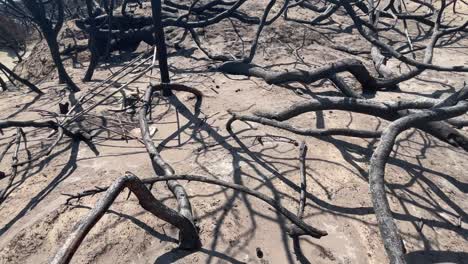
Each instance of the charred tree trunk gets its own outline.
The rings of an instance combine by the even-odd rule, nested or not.
[[[112,28],[113,16],[114,10],[115,0],[110,0],[110,5],[108,11],[107,9],[108,17],[108,25],[109,31],[107,34],[107,38],[106,49],[104,55],[106,59],[109,58],[110,54],[111,43],[112,39]]]
[[[57,69],[58,74],[60,83],[67,83],[69,91],[76,92],[80,90],[73,81],[66,71],[61,59],[59,50],[59,46],[57,40],[57,36],[59,32],[62,27],[64,18],[64,11],[63,0],[55,0],[57,7],[57,17],[55,25],[53,25],[52,20],[47,17],[45,3],[34,0],[23,0],[22,2],[31,14],[35,23],[38,25],[41,31],[45,38],[50,50],[52,58]]]
[[[85,82],[91,81],[95,69],[98,63],[99,58],[100,56],[99,52],[97,48],[97,44],[96,40],[97,30],[95,20],[95,13],[93,10],[92,0],[86,0],[87,11],[88,13],[90,25],[89,35],[88,42],[88,47],[91,53],[91,56],[87,71],[86,72],[84,77],[83,80]]]
[[[73,92],[75,92],[79,91],[79,89],[73,81],[66,71],[61,58],[59,50],[59,46],[56,37],[57,37],[50,29],[44,28],[41,27],[43,33],[50,50],[52,58],[57,69],[58,74],[59,78],[59,83],[63,84],[63,83],[67,84],[69,90]]]
[[[160,72],[161,80],[162,85],[163,83],[163,95],[168,96],[173,95],[167,84],[169,84],[170,80],[167,59],[167,53],[165,41],[164,30],[162,23],[162,13],[161,0],[151,0],[152,10],[152,14],[154,23],[155,37],[156,46]]]

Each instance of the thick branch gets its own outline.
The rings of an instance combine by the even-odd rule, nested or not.
[[[427,122],[441,120],[457,116],[468,112],[468,102],[462,102],[455,106],[427,110],[403,117],[391,123],[383,132],[379,145],[373,154],[370,162],[369,177],[370,189],[374,208],[381,234],[387,254],[392,264],[401,264],[406,263],[404,257],[403,246],[396,225],[393,220],[392,214],[386,197],[384,176],[386,163],[391,152],[397,136],[405,130],[411,127],[423,124]]]
[[[297,103],[285,109],[273,112],[257,112],[256,115],[263,117],[280,121],[284,121],[304,113],[308,112],[324,110],[340,110],[354,112],[378,117],[392,121],[415,112],[407,109],[427,109],[433,107],[442,101],[427,98],[423,99],[408,101],[393,101],[381,102],[374,100],[359,99],[353,98],[331,97],[321,97],[317,96],[315,99]],[[432,135],[445,142],[468,151],[468,139],[463,133],[452,127],[448,122],[441,121],[431,122],[423,124],[418,124],[416,127]]]
[[[185,249],[196,249],[200,247],[200,242],[196,228],[191,221],[170,208],[166,206],[155,198],[140,179],[131,173],[127,173],[126,175],[116,180],[107,190],[105,194],[87,216],[80,221],[56,254],[51,262],[53,264],[61,264],[68,263],[71,259],[85,237],[91,229],[101,218],[112,204],[117,197],[125,188],[129,188],[131,192],[135,194],[138,199],[140,204],[143,208],[159,218],[173,225],[179,229],[179,247]]]
[[[154,170],[157,175],[164,176],[169,176],[174,175],[174,169],[167,163],[163,160],[158,151],[151,137],[151,134],[149,130],[148,121],[146,116],[150,109],[152,98],[152,94],[156,86],[150,85],[146,91],[144,101],[139,113],[139,119],[140,127],[142,138],[144,142],[148,153],[151,159]],[[177,199],[179,208],[179,213],[188,219],[193,221],[192,210],[191,205],[189,201],[188,196],[183,187],[177,181],[173,180],[166,183],[168,187]]]
[[[225,62],[218,67],[218,70],[224,73],[238,75],[242,75],[261,78],[265,80],[269,84],[285,84],[294,82],[298,82],[308,84],[323,79],[332,77],[337,73],[348,71],[360,82],[364,90],[369,91],[374,91],[379,85],[374,77],[371,76],[361,61],[354,59],[345,59],[317,68],[310,71],[300,70],[295,69],[288,71],[276,71],[268,70],[260,66],[237,61],[233,62]]]
[[[236,120],[247,121],[259,123],[265,125],[274,127],[297,134],[307,136],[317,137],[332,136],[346,136],[364,138],[373,138],[380,137],[381,133],[380,131],[357,130],[345,128],[314,129],[308,129],[298,128],[284,122],[279,121],[271,119],[264,117],[252,115],[248,115],[232,114],[232,117],[228,121],[226,125],[228,130],[232,130],[232,123]]]
[[[312,237],[319,238],[328,234],[326,231],[323,231],[313,227],[305,223],[300,219],[293,213],[287,209],[281,206],[279,202],[257,191],[253,190],[241,185],[228,182],[212,178],[208,178],[203,176],[187,175],[173,175],[171,176],[160,176],[151,178],[143,179],[142,182],[146,184],[153,184],[157,182],[166,181],[181,180],[202,182],[221,186],[237,190],[253,196],[267,203],[274,208],[280,213],[289,219],[293,223],[302,229],[306,233]],[[76,195],[71,198],[77,198],[102,192],[107,190],[109,188],[101,188],[91,191],[86,191],[81,194]]]

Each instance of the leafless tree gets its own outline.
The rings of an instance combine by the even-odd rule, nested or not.
[[[38,27],[45,38],[50,50],[52,58],[57,69],[60,83],[66,83],[70,91],[79,91],[79,89],[73,81],[66,71],[60,56],[59,47],[57,40],[57,36],[62,28],[64,21],[64,5],[63,0],[50,1],[46,2],[38,1],[23,1],[19,2],[11,0],[2,1],[4,8],[20,17],[31,20]]]

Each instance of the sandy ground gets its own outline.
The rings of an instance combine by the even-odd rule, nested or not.
[[[10,68],[13,68],[15,65],[15,56],[13,52],[9,50],[0,50],[0,61],[6,66]],[[5,77],[3,73],[0,73],[0,77]]]
[[[309,147],[307,158],[308,193],[304,221],[327,231],[329,235],[319,240],[306,237],[294,242],[285,232],[289,222],[263,202],[240,193],[201,183],[183,183],[190,196],[204,248],[196,252],[184,252],[176,248],[177,233],[174,228],[144,211],[133,196],[120,195],[109,211],[91,231],[73,258],[72,263],[387,263],[372,208],[367,181],[368,162],[377,141],[343,137],[323,138],[306,138],[256,124],[234,123],[234,135],[225,130],[229,110],[248,113],[258,109],[275,110],[320,94],[334,95],[336,90],[327,80],[306,86],[296,85],[285,87],[267,85],[260,79],[225,75],[209,71],[215,64],[207,60],[190,40],[185,40],[182,51],[171,50],[170,64],[173,82],[183,83],[203,91],[203,101],[197,101],[191,94],[179,92],[173,97],[155,99],[153,119],[158,130],[152,139],[161,147],[161,156],[174,167],[177,173],[197,174],[242,184],[273,197],[290,210],[297,211],[300,184],[297,142],[304,140]],[[99,130],[97,126],[88,124],[88,128],[96,128],[94,142],[99,152],[98,156],[85,144],[65,138],[45,162],[21,167],[15,186],[0,208],[0,263],[47,263],[75,225],[99,199],[99,195],[82,199],[71,206],[64,205],[67,197],[62,195],[109,184],[128,170],[143,178],[153,176],[150,161],[143,145],[135,140],[123,141],[117,134]],[[446,144],[418,130],[410,130],[400,136],[386,170],[389,200],[406,247],[410,263],[468,263],[468,202],[467,153]],[[363,60],[370,70],[369,55],[354,56],[315,42],[328,36],[336,44],[365,49],[370,48],[354,31],[345,30],[338,37],[334,27],[303,28],[280,20],[265,30],[255,63],[262,65],[275,65],[275,69],[315,67],[346,57],[353,57]],[[25,90],[0,93],[0,119],[38,119],[42,110],[57,111],[57,103],[67,97],[55,79],[40,84],[46,95],[38,98]],[[382,92],[377,94],[377,99],[406,98],[425,96],[440,98],[460,88],[467,79],[467,74],[426,71],[415,79],[401,84],[401,92]],[[387,124],[376,118],[339,111],[325,111],[303,115],[290,121],[302,127],[343,127],[377,129]],[[216,52],[241,52],[241,45],[228,21],[205,30],[205,45]],[[130,114],[108,112],[108,108],[118,108],[118,96],[93,112],[95,123],[104,124],[118,131],[117,116],[125,121],[127,130],[138,130],[137,117]],[[468,63],[468,40],[462,39],[449,47],[437,49],[434,62],[443,65]],[[54,140],[46,138],[48,130],[27,130],[28,148],[34,155]],[[115,62],[101,65],[95,76],[96,81],[104,79],[130,59],[130,55],[115,55]],[[158,183],[152,193],[169,206],[176,209],[176,203],[164,184]],[[144,91],[150,79],[157,79],[157,73],[148,75],[131,85],[128,92]],[[70,74],[78,83],[86,67],[68,65]],[[12,150],[0,165],[0,171],[10,172]],[[0,141],[1,150],[10,139],[14,130],[6,130]],[[255,28],[242,28],[246,40],[250,40]],[[79,84],[84,92],[97,83]],[[23,144],[20,153],[20,160],[27,159]],[[138,73],[131,73],[119,82],[123,83]],[[337,22],[340,28],[346,28],[346,20]],[[262,259],[257,256],[257,248],[263,252]],[[0,181],[0,188],[6,184],[6,178]]]
[[[13,67],[15,66],[14,62],[15,60],[15,56],[12,51],[8,50],[0,50],[0,58],[5,65],[9,67]]]

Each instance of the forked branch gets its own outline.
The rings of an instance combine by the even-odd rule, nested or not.
[[[104,196],[98,202],[94,208],[76,226],[74,230],[69,236],[55,255],[51,262],[53,264],[64,264],[69,262],[75,253],[85,237],[92,228],[106,212],[120,193],[126,188],[136,195],[142,207],[157,217],[173,225],[179,229],[179,247],[183,249],[198,249],[201,245],[196,228],[191,221],[172,209],[166,206],[154,197],[141,180],[131,173],[126,173],[126,175],[116,180],[107,190]]]

